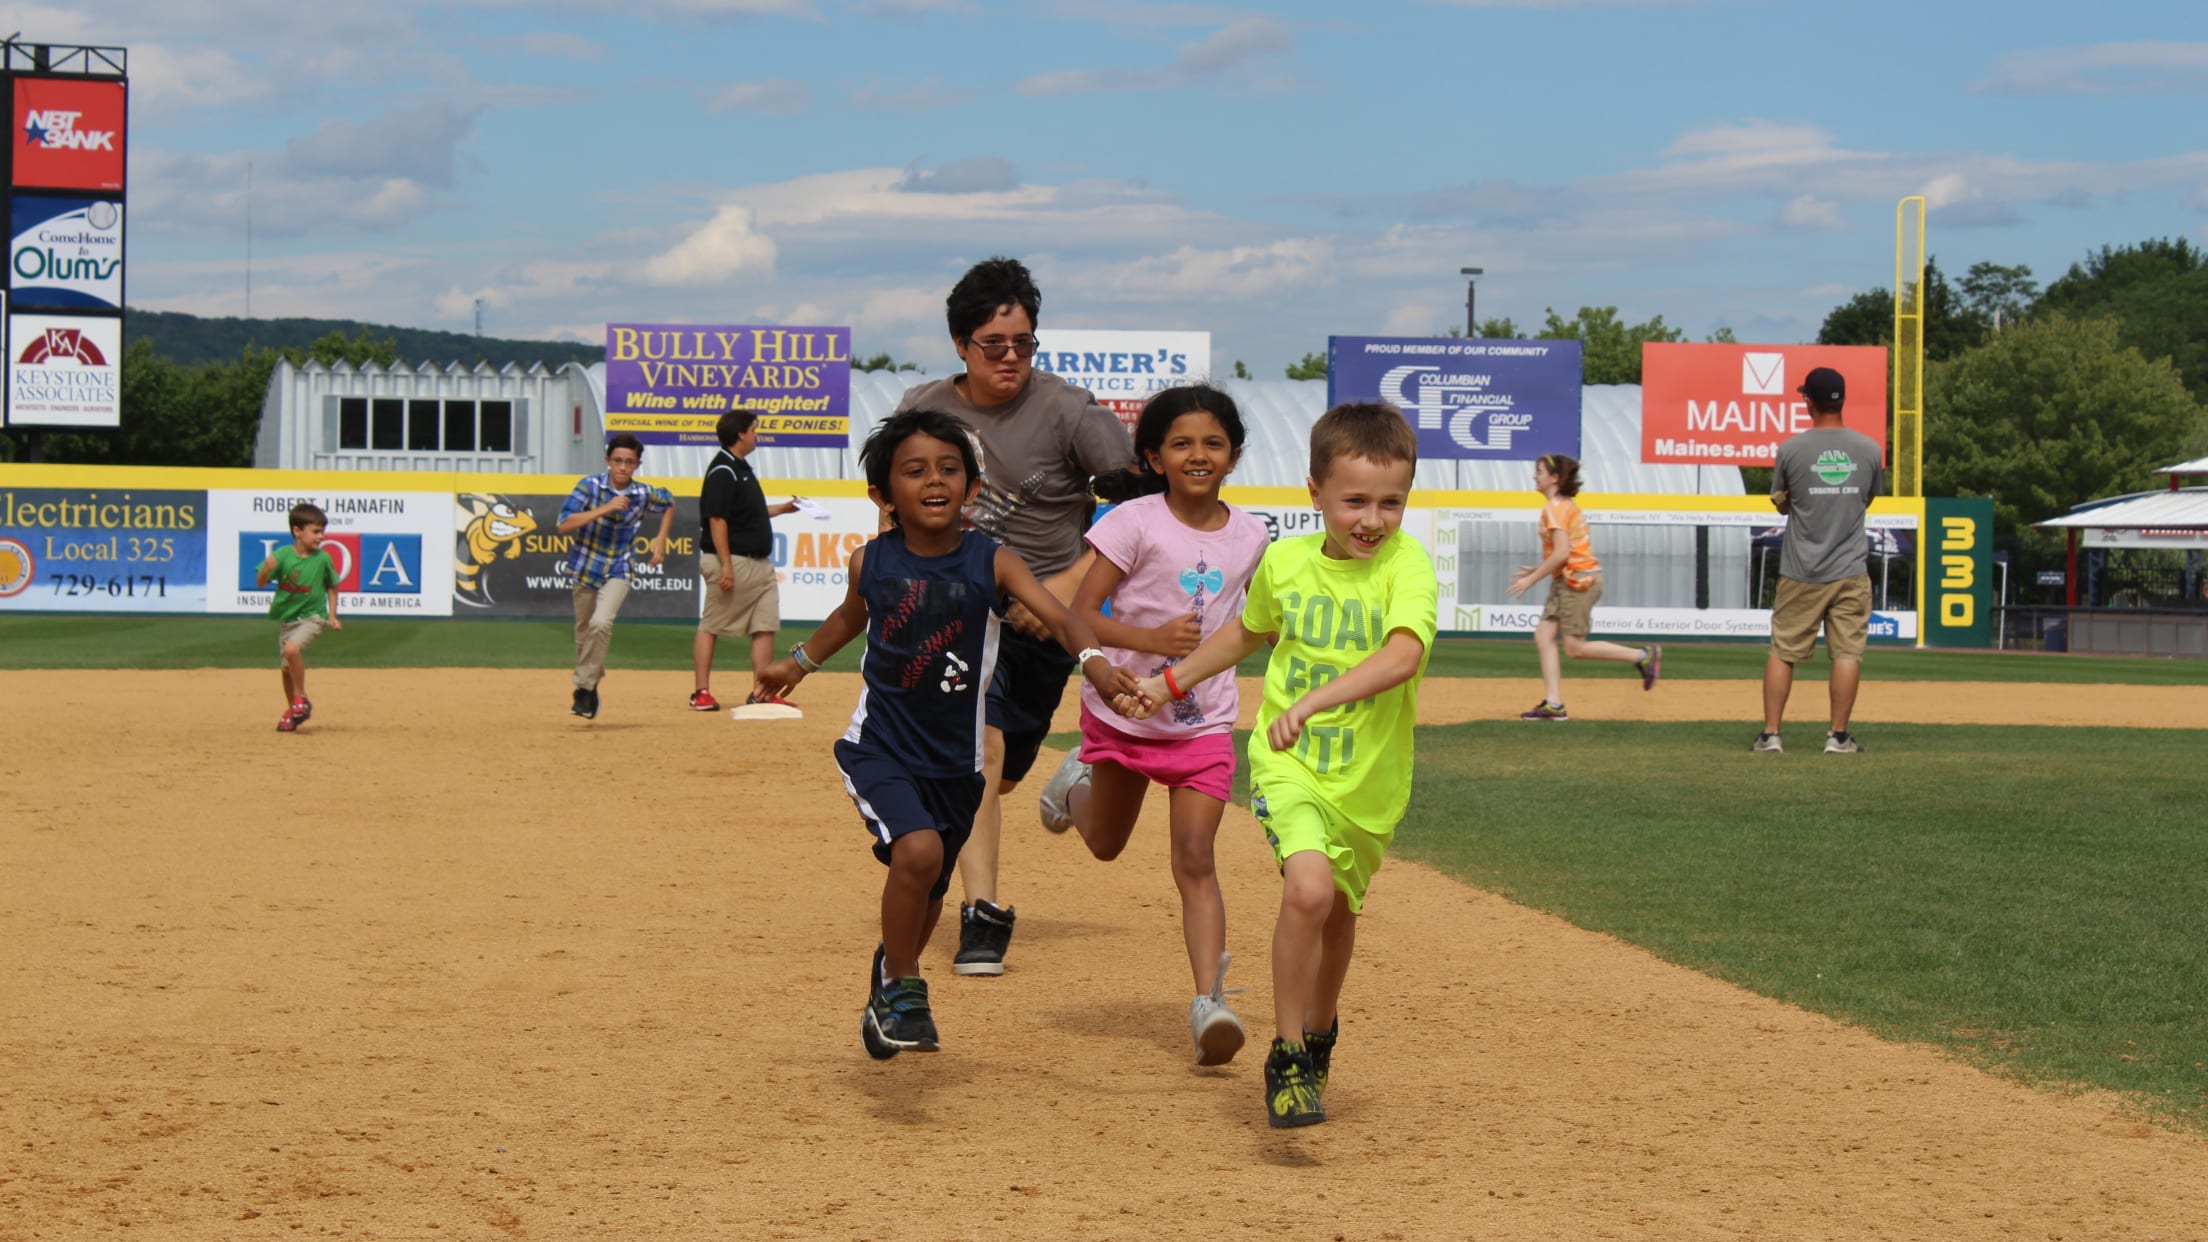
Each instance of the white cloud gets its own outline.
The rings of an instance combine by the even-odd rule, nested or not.
[[[899,111],[921,111],[954,106],[976,98],[977,92],[971,89],[956,89],[947,87],[933,74],[916,83],[908,85],[891,85],[879,82],[869,82],[852,89],[850,104],[855,108]]]
[[[1008,191],[1018,188],[1020,182],[1016,168],[1008,161],[992,155],[954,161],[930,172],[913,167],[896,188],[909,193],[966,194]]]
[[[864,10],[877,16],[895,19],[916,20],[934,14],[965,16],[980,12],[979,6],[971,0],[869,0],[861,6]]]
[[[534,31],[523,34],[517,42],[518,48],[529,55],[583,61],[597,61],[605,59],[608,51],[603,44],[576,34],[547,31]]]
[[[1267,244],[1216,248],[1182,246],[1166,254],[1131,261],[1068,265],[1090,296],[1144,302],[1191,301],[1227,301],[1272,296],[1292,290],[1304,290],[1332,283],[1334,245],[1331,238],[1289,238]]]
[[[1789,228],[1838,230],[1844,227],[1839,205],[1835,202],[1819,198],[1812,194],[1803,194],[1787,202],[1781,210],[1779,217],[1780,223]]]
[[[641,274],[644,283],[659,286],[697,286],[717,284],[748,273],[772,273],[778,252],[772,239],[756,231],[754,214],[750,208],[727,204],[675,246],[645,262]]]
[[[1811,286],[1800,291],[1799,295],[1800,299],[1828,303],[1853,297],[1859,291],[1854,287],[1843,283],[1829,282]]]
[[[1058,70],[1033,74],[1014,85],[1016,90],[1028,96],[1058,96],[1108,90],[1148,90],[1220,84],[1250,85],[1256,65],[1294,53],[1296,38],[1287,25],[1271,17],[1243,15],[1206,35],[1182,46],[1169,65],[1150,69]],[[1266,90],[1278,89],[1284,83],[1277,76],[1262,79]]]
[[[2038,94],[2187,93],[2208,91],[2208,42],[2164,42],[2110,43],[2016,53],[2004,57],[1972,90],[1989,94]]]
[[[1403,304],[1389,311],[1379,330],[1379,335],[1398,336],[1417,336],[1433,334],[1437,326],[1453,321],[1455,309],[1427,304]]]
[[[810,89],[804,82],[786,79],[766,79],[732,84],[703,92],[702,100],[712,112],[743,111],[788,115],[804,111],[811,103]]]

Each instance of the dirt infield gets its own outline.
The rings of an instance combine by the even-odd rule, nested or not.
[[[880,878],[827,757],[856,691],[847,675],[808,683],[804,721],[744,724],[681,711],[686,675],[617,673],[598,722],[570,719],[560,672],[315,672],[316,719],[296,738],[275,734],[273,673],[7,673],[1,680],[0,943],[0,1238],[1404,1238],[2197,1238],[2208,1236],[2208,1142],[2138,1122],[2109,1099],[2042,1094],[1741,991],[1399,861],[1377,879],[1348,996],[1327,1126],[1281,1135],[1263,1124],[1254,1049],[1221,1071],[1196,1070],[1187,1048],[1185,970],[1157,812],[1117,865],[1037,829],[1023,797],[1006,840],[1006,894],[1021,912],[1008,975],[956,980],[940,939],[928,959],[946,1052],[869,1062],[855,1032]],[[1864,692],[1864,729],[1885,719],[2208,725],[2197,689],[1880,685]],[[1220,851],[1241,1011],[1262,1029],[1270,1009],[1266,944],[1278,887],[1253,822],[1230,809]],[[1754,719],[1752,685],[1680,682],[1646,694],[1569,681],[1581,715]],[[1514,714],[1539,691],[1530,680],[1432,684],[1423,708],[1435,720]],[[1794,713],[1812,726],[1824,687],[1802,685]]]

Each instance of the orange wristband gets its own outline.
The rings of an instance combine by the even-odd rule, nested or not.
[[[1163,677],[1170,695],[1174,700],[1185,700],[1190,696],[1179,687],[1174,676],[1172,666],[1167,666],[1163,672]]]

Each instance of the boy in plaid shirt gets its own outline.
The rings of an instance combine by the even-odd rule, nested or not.
[[[623,433],[609,438],[605,472],[582,478],[562,507],[557,532],[574,538],[564,569],[575,577],[576,660],[572,714],[594,719],[600,704],[597,688],[602,678],[613,623],[628,594],[632,552],[644,518],[652,512],[661,515],[658,529],[650,543],[648,563],[655,567],[664,561],[673,514],[673,498],[668,491],[639,482],[633,477],[641,462],[642,444],[634,435]]]

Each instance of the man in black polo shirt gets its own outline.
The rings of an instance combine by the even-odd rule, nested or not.
[[[700,575],[704,593],[700,624],[694,643],[695,690],[688,702],[693,711],[716,711],[720,708],[709,689],[713,658],[719,636],[748,634],[755,691],[757,674],[774,659],[774,637],[779,625],[777,577],[772,562],[771,517],[797,511],[797,498],[769,507],[759,482],[746,459],[757,447],[756,415],[736,409],[719,418],[715,432],[721,446],[704,475],[700,503]]]

